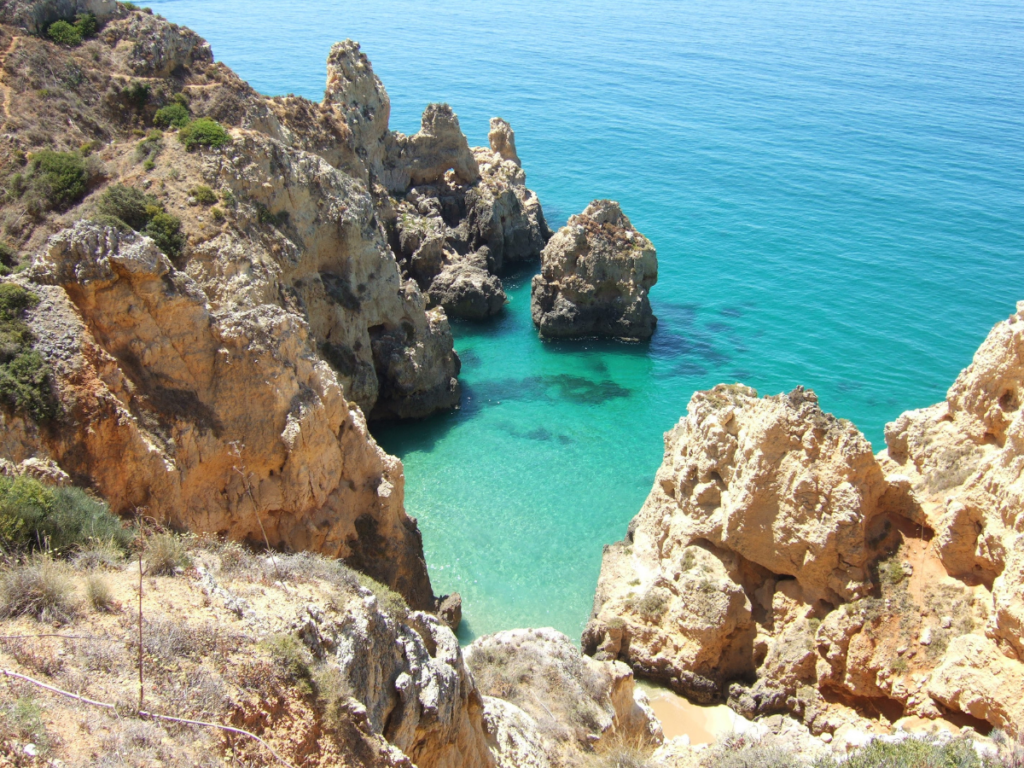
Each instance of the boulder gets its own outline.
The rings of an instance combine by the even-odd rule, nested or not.
[[[625,664],[588,658],[564,635],[550,628],[508,630],[476,639],[466,651],[466,661],[483,695],[502,699],[521,710],[512,719],[518,724],[501,726],[506,729],[514,727],[527,735],[515,741],[544,744],[544,753],[550,756],[600,751],[613,743],[654,746],[662,742],[661,727],[649,706],[646,696],[635,687],[632,673]]]
[[[553,236],[542,252],[540,274],[533,278],[531,305],[533,321],[543,338],[560,338],[602,336],[643,341],[653,335],[656,323],[647,294],[657,281],[657,258],[654,246],[648,239],[635,230],[616,202],[605,200],[593,201],[581,214],[570,217],[569,222]]]

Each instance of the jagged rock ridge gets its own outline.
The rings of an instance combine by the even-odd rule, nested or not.
[[[665,437],[666,454],[647,502],[631,524],[626,541],[606,548],[592,617],[583,644],[596,658],[624,660],[643,676],[655,678],[700,701],[725,700],[748,717],[786,711],[801,717],[816,733],[833,733],[868,716],[880,727],[909,715],[929,719],[947,717],[1017,734],[1024,719],[1024,649],[1020,635],[1024,610],[1024,536],[1020,490],[1024,461],[1022,394],[1024,390],[1024,304],[1009,321],[997,325],[941,405],[906,413],[886,429],[887,450],[877,456],[854,426],[822,412],[810,391],[760,398],[748,387],[724,385],[693,395],[686,417]]]

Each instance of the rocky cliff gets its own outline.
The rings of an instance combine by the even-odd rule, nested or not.
[[[103,545],[80,551],[72,563],[39,559],[5,566],[0,578],[0,668],[119,707],[109,713],[34,687],[23,680],[4,680],[12,695],[0,704],[0,762],[21,765],[58,761],[64,765],[270,765],[274,761],[264,745],[232,734],[135,718],[130,707],[138,705],[139,632],[147,711],[232,726],[253,733],[291,765],[312,766],[455,768],[514,768],[585,765],[618,739],[654,747],[662,741],[659,727],[625,664],[585,659],[566,637],[551,630],[518,631],[479,639],[464,655],[453,632],[430,614],[411,611],[396,593],[334,561],[311,555],[258,555],[213,537],[177,537],[160,534],[138,542],[146,572],[140,621],[138,565]],[[12,575],[23,577],[43,567],[58,586],[52,597],[60,603],[58,631],[37,639],[39,616],[30,610],[12,611],[7,586]],[[11,726],[8,703],[41,713],[30,729]],[[26,761],[28,739],[41,762]]]
[[[17,463],[32,458],[55,461],[78,484],[93,487],[119,512],[145,514],[175,526],[340,557],[400,591],[418,609],[434,605],[416,524],[404,513],[402,464],[379,449],[366,429],[366,419],[416,418],[459,405],[459,364],[444,308],[478,317],[498,311],[505,300],[495,271],[537,256],[548,235],[537,197],[527,189],[508,124],[492,122],[492,149],[471,149],[447,105],[428,106],[420,133],[409,137],[390,131],[388,95],[356,43],[344,42],[331,49],[324,102],[261,96],[217,62],[203,39],[155,15],[102,0],[0,4],[0,72],[4,123],[0,138],[2,270],[37,303],[19,316],[38,362],[18,383],[48,401],[45,419],[13,396],[0,403],[0,455]],[[94,13],[98,29],[77,43],[56,44],[47,32],[51,23]],[[416,242],[419,223],[436,236]],[[436,273],[425,265],[436,254]]]
[[[799,716],[817,733],[831,733],[867,718],[880,730],[904,717],[939,718],[1017,733],[1024,718],[1024,657],[1021,641],[1024,536],[1019,489],[1024,453],[1017,434],[1022,427],[1024,316],[1020,312],[995,328],[941,405],[905,414],[886,428],[887,450],[876,456],[853,424],[821,412],[813,393],[799,389],[789,394],[760,398],[748,387],[724,385],[693,395],[686,417],[665,437],[665,458],[646,504],[630,525],[627,540],[606,548],[593,614],[583,644],[596,658],[625,660],[640,675],[664,681],[679,692],[701,701],[724,700],[747,716],[786,712]]]
[[[656,282],[658,265],[655,249],[651,242],[634,228],[617,203],[606,200],[593,201],[581,214],[572,216],[543,249],[541,273],[533,278],[531,301],[532,319],[542,337],[557,338],[600,336],[634,340],[651,338],[657,323],[647,295]]]

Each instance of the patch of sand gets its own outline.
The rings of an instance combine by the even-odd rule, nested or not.
[[[712,706],[699,706],[665,688],[642,681],[638,681],[638,685],[646,694],[656,715],[661,722],[666,739],[688,736],[692,745],[712,744],[737,730],[736,721],[741,718],[724,705]]]

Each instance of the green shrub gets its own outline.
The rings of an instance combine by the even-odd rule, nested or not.
[[[180,103],[174,102],[158,109],[153,120],[154,125],[160,128],[173,128],[180,129],[185,127],[190,122],[191,117],[187,107]]]
[[[928,739],[909,738],[897,743],[885,743],[877,740],[855,752],[841,765],[845,768],[983,768],[990,763],[982,759],[973,748],[971,740],[967,738],[955,739],[943,745]],[[830,766],[836,766],[835,762],[830,761]]]
[[[83,34],[81,29],[75,25],[63,20],[58,20],[50,25],[47,30],[47,34],[56,44],[72,47],[80,45],[83,40]]]
[[[123,2],[122,5],[125,9],[129,11],[133,11],[140,10],[140,6],[139,6],[132,2]]]
[[[383,611],[397,620],[402,620],[408,616],[408,605],[402,596],[387,586],[364,574],[356,572],[356,576],[360,585],[374,593]]]
[[[99,574],[90,574],[86,580],[86,596],[89,602],[97,611],[106,612],[110,612],[115,608],[116,602],[109,581],[103,576]]]
[[[189,195],[196,200],[196,202],[202,205],[212,205],[218,201],[217,196],[210,187],[204,185],[200,185],[193,188],[189,191]]]
[[[183,251],[186,241],[185,237],[181,230],[181,220],[173,215],[163,212],[159,212],[154,215],[145,229],[145,234],[152,238],[165,254],[173,258],[179,256]]]
[[[18,264],[18,256],[16,251],[4,242],[0,241],[0,276],[8,276]]]
[[[895,555],[888,560],[880,564],[879,569],[879,577],[883,584],[894,586],[902,582],[906,574],[899,557]]]
[[[57,403],[50,389],[51,370],[41,355],[33,350],[16,355],[9,363],[0,364],[0,399],[11,407],[30,416],[34,421],[41,422],[56,418],[58,411]]]
[[[308,695],[314,692],[313,672],[312,668],[313,660],[311,653],[294,635],[281,633],[272,635],[261,641],[259,645],[270,654],[277,668],[285,679],[297,685],[303,693]]]
[[[114,217],[129,225],[133,229],[141,231],[149,224],[152,217],[148,210],[154,207],[160,209],[159,201],[153,196],[147,194],[136,188],[117,183],[107,188],[101,196],[97,209],[102,215]]]
[[[133,81],[121,94],[129,104],[138,110],[143,109],[149,101],[151,90],[150,86],[144,83],[137,81]]]
[[[643,596],[636,604],[636,611],[642,616],[650,618],[660,618],[668,609],[669,596],[662,589],[652,589]]]
[[[22,477],[12,478],[0,477],[0,542],[7,551],[48,551],[62,556],[100,543],[126,551],[135,535],[124,527],[120,519],[111,513],[105,504],[94,499],[78,488],[52,488],[30,478]]]
[[[20,286],[10,283],[0,284],[0,323],[14,321],[22,311],[35,306],[38,302],[38,297]]]
[[[80,31],[83,38],[88,39],[94,37],[99,28],[98,22],[95,15],[87,12],[76,16],[76,20],[74,26]]]
[[[219,147],[228,144],[231,140],[226,130],[217,122],[209,118],[200,118],[193,121],[181,129],[178,134],[179,140],[189,152],[201,147]]]
[[[78,606],[74,594],[74,586],[66,565],[42,554],[6,570],[0,577],[0,616],[10,617],[28,615],[42,621],[67,622],[76,615]]]
[[[12,698],[8,701],[0,705],[0,741],[12,737],[18,738],[35,744],[45,750],[48,746],[49,740],[45,725],[41,716],[43,710],[29,694],[16,699]]]
[[[316,697],[324,714],[324,722],[328,727],[336,729],[345,722],[345,705],[353,695],[349,682],[341,668],[335,664],[325,663],[316,666],[312,671],[312,682]]]
[[[163,149],[163,132],[159,130],[154,130],[149,133],[147,137],[137,144],[135,155],[136,161],[153,162]]]
[[[175,575],[178,569],[185,569],[191,565],[191,559],[188,553],[184,542],[180,537],[170,533],[152,535],[146,542],[146,548],[147,574],[152,575],[164,575],[171,576]]]
[[[21,319],[21,313],[38,302],[38,297],[17,285],[6,283],[0,285],[0,402],[41,422],[56,416],[58,409],[50,387],[50,369],[41,356],[32,350],[33,338],[28,328]]]
[[[135,188],[119,184],[110,187],[104,192],[97,207],[100,215],[92,217],[95,222],[105,217],[104,223],[115,227],[121,223],[152,238],[165,254],[174,258],[180,255],[185,245],[185,237],[181,230],[181,222],[179,218],[165,212],[162,204],[155,197]]]
[[[223,210],[218,207],[213,207],[210,211],[211,215],[215,221],[220,222],[225,219],[225,214]]]
[[[46,202],[51,209],[63,210],[78,202],[86,191],[88,175],[85,162],[79,154],[43,150],[34,154],[30,161],[26,184],[26,192],[37,198]]]

